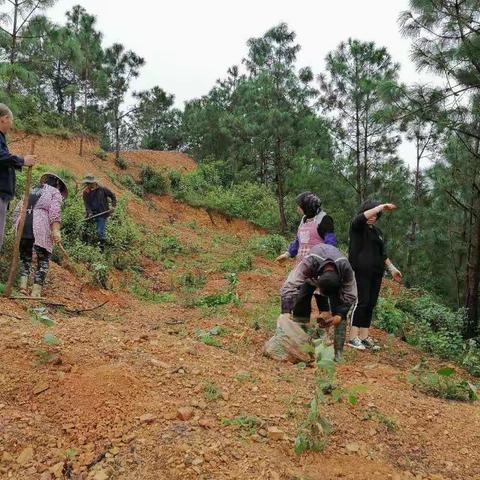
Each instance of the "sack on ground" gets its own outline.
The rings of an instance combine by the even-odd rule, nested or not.
[[[276,331],[274,336],[264,344],[264,355],[276,360],[294,363],[298,363],[302,362],[307,363],[311,362],[313,358],[310,352],[311,342],[310,336],[306,333],[298,323],[292,321],[289,314],[283,314],[278,317]]]

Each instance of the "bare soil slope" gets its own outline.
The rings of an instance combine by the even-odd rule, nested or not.
[[[119,287],[106,291],[95,289],[54,263],[47,288],[49,299],[67,305],[67,309],[78,310],[109,302],[96,310],[77,313],[50,305],[48,310],[57,323],[53,330],[62,343],[56,348],[57,361],[41,365],[36,362],[42,331],[29,321],[28,302],[3,299],[0,309],[1,346],[0,358],[0,479],[117,479],[122,480],[227,479],[290,480],[369,479],[480,479],[480,411],[478,405],[439,400],[413,391],[405,380],[406,371],[420,360],[419,352],[378,332],[386,344],[381,353],[347,353],[345,363],[338,367],[338,382],[343,386],[362,384],[367,387],[355,408],[344,402],[324,406],[335,428],[325,452],[294,455],[293,444],[298,424],[305,418],[313,390],[314,370],[276,363],[262,356],[262,346],[271,334],[268,323],[277,300],[277,293],[287,269],[257,257],[251,270],[239,274],[238,292],[242,303],[212,308],[192,306],[188,292],[181,293],[174,280],[181,272],[194,269],[205,275],[206,283],[193,297],[223,289],[228,284],[215,265],[261,230],[244,221],[226,219],[182,204],[167,196],[141,201],[132,197],[128,207],[135,220],[155,232],[172,229],[185,245],[195,245],[194,253],[177,255],[173,272],[161,264],[143,259],[143,267],[159,291],[178,293],[179,302],[156,304],[140,300]],[[79,179],[88,172],[98,176],[121,195],[123,190],[109,181],[108,172],[117,171],[110,157],[105,162],[92,155],[98,146],[91,141],[83,158],[78,156],[78,141],[39,137],[35,148],[43,163],[71,170]],[[143,163],[190,170],[196,166],[191,159],[176,152],[124,152],[131,165],[130,174]],[[206,330],[220,324],[227,332],[216,339],[220,346],[205,345],[198,336],[198,329]],[[223,421],[243,415],[257,418],[257,424],[246,428]],[[11,144],[12,151],[29,152],[30,138]],[[395,424],[395,428],[367,415],[374,408]],[[213,384],[219,388],[215,395],[205,395]]]

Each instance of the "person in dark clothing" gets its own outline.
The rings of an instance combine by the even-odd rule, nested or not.
[[[349,260],[355,272],[358,294],[358,300],[352,315],[352,327],[348,345],[354,348],[362,350],[375,347],[375,343],[369,335],[369,329],[371,324],[374,308],[377,302],[385,269],[389,270],[394,280],[400,282],[402,277],[401,272],[392,264],[387,254],[385,240],[381,230],[374,224],[384,211],[392,211],[397,207],[392,204],[383,204],[373,201],[366,201],[362,206],[359,213],[351,223],[349,235]]]
[[[320,243],[330,244],[336,247],[337,241],[334,231],[334,223],[332,217],[325,213],[322,209],[322,203],[320,198],[312,192],[305,192],[298,195],[297,200],[298,210],[302,217],[296,237],[290,244],[286,252],[277,257],[276,261],[282,262],[289,258],[296,258],[298,264],[313,246]]]
[[[336,247],[325,244],[320,244],[313,247],[310,251],[290,274],[281,289],[281,307],[282,313],[291,313],[293,321],[303,324],[310,322],[312,296],[316,290],[326,301],[328,310],[333,315],[338,315],[341,320],[335,329],[334,347],[336,360],[340,360],[342,355],[345,336],[347,314],[357,297],[357,293],[353,269],[347,259]],[[322,305],[318,305],[320,310],[327,311]]]
[[[98,184],[98,182],[95,177],[91,175],[87,175],[83,181],[86,186],[83,192],[83,197],[87,219],[92,217],[96,224],[100,250],[103,252],[105,248],[105,236],[107,219],[113,212],[117,203],[115,194],[109,189]]]
[[[15,195],[16,179],[16,170],[20,170],[24,166],[34,166],[36,159],[36,155],[27,155],[23,157],[16,156],[10,153],[6,141],[6,135],[11,129],[13,125],[13,115],[10,109],[4,104],[0,103],[0,250],[3,245],[5,228],[6,216],[9,204]]]

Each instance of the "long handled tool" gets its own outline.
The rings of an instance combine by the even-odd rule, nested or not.
[[[88,221],[95,218],[106,214],[114,212],[113,211],[113,209],[110,209],[105,211],[85,218],[80,221],[83,222]]]
[[[13,285],[17,270],[19,261],[19,252],[20,244],[23,233],[26,217],[31,186],[32,180],[32,167],[29,165],[27,172],[27,177],[26,179],[24,196],[18,226],[16,233],[15,242],[10,270],[4,294],[6,297],[10,297],[12,293]],[[31,146],[31,154],[34,155],[35,143],[33,139]]]

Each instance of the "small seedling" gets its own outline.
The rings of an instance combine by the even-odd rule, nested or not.
[[[234,376],[234,380],[238,381],[239,382],[246,382],[257,383],[257,381],[249,372],[245,371],[239,371],[241,372],[237,372]]]
[[[215,401],[221,396],[221,392],[220,390],[215,383],[211,382],[207,382],[204,386],[204,393],[205,399],[209,402]]]
[[[231,419],[225,418],[222,419],[222,425],[229,426],[233,425],[237,426],[241,429],[247,431],[247,433],[251,435],[256,433],[256,429],[261,423],[259,419],[255,416],[245,415],[241,415]]]
[[[363,416],[363,420],[375,420],[384,425],[388,432],[393,432],[397,430],[397,425],[394,419],[387,416],[380,411],[376,408],[371,408],[364,411]]]

